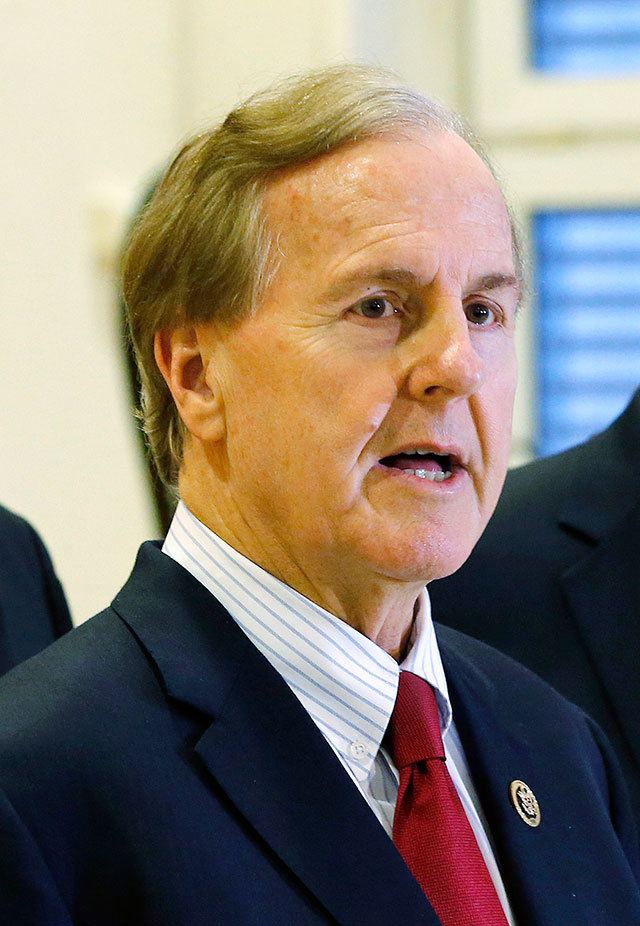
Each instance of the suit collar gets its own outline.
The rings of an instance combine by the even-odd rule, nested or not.
[[[342,926],[359,926],[363,921],[378,926],[399,922],[439,926],[439,921],[388,837],[322,735],[287,685],[206,589],[153,544],[142,545],[132,576],[112,605],[152,660],[168,698],[191,705],[211,719],[194,749],[200,761],[254,831]]]
[[[187,703],[208,716],[216,717],[246,657],[253,649],[249,640],[235,626],[213,597],[189,574],[161,552],[159,543],[147,542],[142,545],[130,578],[111,604],[113,608],[130,628],[154,663],[169,697]]]
[[[583,444],[556,458],[558,462],[570,455],[573,459],[570,469],[571,483],[566,486],[566,497],[558,513],[558,522],[562,528],[582,535],[591,542],[597,542],[612,531],[640,496],[638,489],[638,475],[640,471],[640,388],[621,415],[604,431]]]

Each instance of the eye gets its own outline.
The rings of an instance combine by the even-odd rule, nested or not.
[[[490,327],[498,321],[498,313],[496,309],[482,302],[471,302],[465,306],[465,313],[469,321],[476,327]]]
[[[362,299],[354,305],[352,311],[356,314],[368,319],[379,319],[390,318],[399,313],[399,309],[386,297],[381,295],[376,295]]]

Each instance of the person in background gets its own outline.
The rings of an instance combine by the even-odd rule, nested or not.
[[[145,426],[161,476],[181,497],[164,544],[144,543],[130,579],[111,606],[0,683],[0,921],[22,926],[170,926],[310,924],[436,926],[603,926],[640,921],[638,844],[619,771],[603,735],[585,714],[511,659],[432,621],[426,583],[461,566],[490,518],[506,473],[516,375],[514,324],[522,280],[505,200],[478,145],[454,115],[375,69],[339,66],[293,79],[255,96],[183,147],[134,229],[124,264],[124,289],[142,382]]]
[[[72,628],[71,619],[64,593],[44,544],[32,526],[16,514],[0,506],[0,675],[14,666],[38,652]]]
[[[429,589],[435,616],[444,623],[484,640],[528,666],[591,715],[603,728],[617,751],[640,825],[640,673],[637,660],[640,652],[640,389],[613,425],[579,446],[511,471],[494,515],[468,562],[453,576],[434,582]]]

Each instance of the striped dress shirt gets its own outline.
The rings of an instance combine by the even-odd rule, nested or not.
[[[453,719],[444,671],[433,626],[427,589],[420,594],[407,654],[400,666],[390,655],[366,637],[239,553],[205,526],[180,501],[162,549],[208,589],[284,679],[322,733],[390,837],[400,776],[382,742],[394,706],[400,670],[412,671],[435,688],[448,767],[510,923],[514,923],[484,818]]]

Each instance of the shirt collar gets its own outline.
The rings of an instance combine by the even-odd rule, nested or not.
[[[369,778],[395,703],[400,669],[410,671],[425,679],[436,691],[444,736],[451,722],[451,710],[446,681],[431,616],[430,602],[426,588],[419,597],[407,655],[400,665],[387,653],[363,635],[242,555],[204,525],[180,501],[162,549],[185,568],[217,598],[265,657],[283,677],[331,745],[360,782]]]

